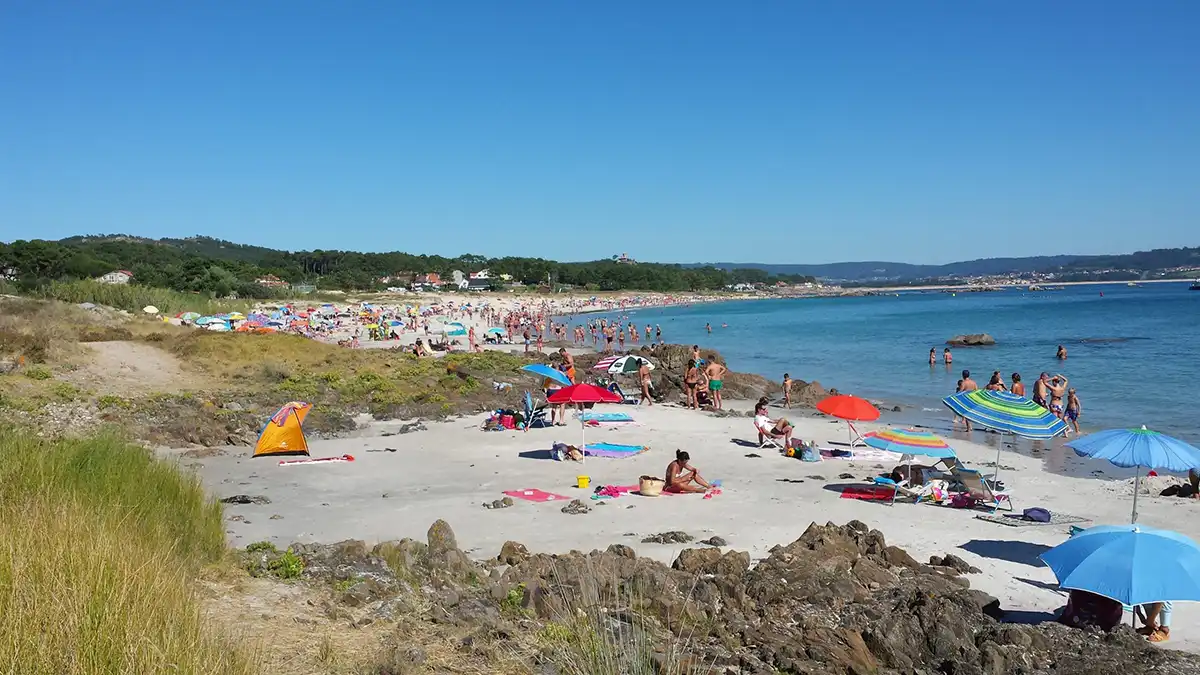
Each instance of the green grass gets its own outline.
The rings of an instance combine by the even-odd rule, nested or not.
[[[201,566],[221,560],[225,552],[221,507],[206,497],[197,481],[114,435],[54,443],[0,429],[0,547],[0,663],[20,664],[19,672],[33,675],[110,673],[138,675],[156,673],[249,675],[256,670],[252,659],[205,623],[193,590],[193,580]]]

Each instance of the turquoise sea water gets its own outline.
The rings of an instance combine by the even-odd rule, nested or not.
[[[1078,391],[1083,408],[1080,424],[1091,429],[1143,425],[1200,444],[1200,414],[1196,386],[1200,381],[1200,292],[1189,292],[1187,283],[1163,283],[1129,287],[1125,285],[1072,286],[1060,291],[1032,292],[1016,289],[985,293],[908,292],[900,296],[742,301],[626,312],[642,331],[647,323],[662,325],[664,341],[700,345],[720,351],[734,370],[758,373],[778,381],[786,371],[794,378],[819,381],[825,386],[903,406],[905,422],[930,422],[947,429],[952,417],[939,400],[954,391],[961,369],[969,369],[981,387],[998,368],[1008,383],[1012,372],[1020,372],[1030,391],[1039,372],[1062,373]],[[945,341],[956,334],[988,332],[997,339],[996,347],[952,348],[954,363],[949,368],[939,362]],[[1054,357],[1059,343],[1069,350],[1064,363]],[[927,365],[929,348],[936,347],[939,365]],[[714,326],[711,335],[704,330],[706,321]]]

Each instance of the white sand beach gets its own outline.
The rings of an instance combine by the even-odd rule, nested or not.
[[[642,555],[668,562],[684,547],[639,543],[645,535],[679,529],[701,539],[716,535],[759,560],[774,545],[792,542],[812,522],[861,520],[919,559],[952,552],[983,571],[969,576],[973,586],[998,597],[1004,610],[1042,618],[1066,602],[1049,569],[1037,562],[1037,554],[1066,539],[1069,525],[1006,526],[975,518],[985,511],[900,503],[896,505],[842,498],[838,486],[863,483],[866,477],[892,468],[894,462],[829,459],[813,464],[758,448],[750,417],[721,417],[658,404],[652,407],[601,406],[633,414],[637,424],[588,429],[588,441],[649,445],[650,450],[629,459],[588,458],[585,464],[553,461],[546,452],[555,441],[578,443],[580,425],[522,431],[483,432],[479,427],[482,415],[426,424],[427,430],[396,434],[400,422],[372,423],[354,437],[311,441],[313,458],[352,454],[355,462],[280,467],[272,458],[251,459],[249,447],[223,448],[224,454],[195,459],[176,449],[163,452],[196,469],[210,490],[220,498],[238,494],[268,497],[270,504],[228,506],[228,536],[236,547],[266,539],[282,546],[294,541],[332,542],[352,538],[373,542],[407,537],[422,538],[432,521],[445,518],[454,528],[461,547],[480,559],[495,556],[507,539],[541,552],[587,551],[622,542]],[[1003,450],[1001,474],[1018,512],[1033,505],[1091,520],[1079,525],[1128,523],[1133,495],[1128,481],[1093,477],[1123,478],[1133,475],[1110,465],[1079,459],[1059,445],[1042,460]],[[601,504],[588,499],[592,491],[574,488],[577,474],[589,475],[592,485],[634,485],[642,474],[662,475],[677,449],[686,449],[706,479],[722,481],[722,493],[707,500],[698,495],[649,497],[628,494]],[[1200,501],[1143,495],[1139,502],[1140,522],[1200,537]],[[519,500],[511,508],[491,510],[480,505],[503,497],[504,490],[538,489],[588,501],[591,513],[570,516],[559,511],[567,502],[535,503]],[[771,410],[774,416],[786,414],[805,440],[845,439],[845,425],[801,410]],[[962,461],[990,475],[998,436],[976,432],[971,440],[949,439]],[[1200,635],[1188,629],[1200,615],[1200,609],[1182,602],[1176,609],[1170,647],[1200,652]],[[1055,473],[1048,472],[1042,462],[1053,462]]]

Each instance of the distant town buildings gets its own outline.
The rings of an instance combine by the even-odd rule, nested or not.
[[[269,289],[277,289],[288,288],[290,284],[274,275],[268,274],[256,279],[254,283]]]
[[[117,270],[108,273],[95,280],[101,283],[118,285],[123,284],[128,284],[133,278],[133,274],[126,270]]]
[[[619,264],[637,264],[637,261],[632,258],[628,257],[627,253],[622,253],[618,256],[613,255],[613,260]]]

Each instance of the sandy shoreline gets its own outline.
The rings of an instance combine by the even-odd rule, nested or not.
[[[919,559],[951,552],[984,571],[971,577],[972,585],[999,598],[1004,609],[1041,615],[1062,606],[1065,597],[1055,589],[1053,575],[1036,561],[1037,554],[1067,538],[1067,526],[1007,527],[975,518],[981,512],[922,505],[877,503],[840,498],[840,487],[892,467],[893,462],[830,460],[810,464],[757,448],[750,418],[722,417],[662,405],[648,408],[619,406],[639,420],[637,425],[589,430],[589,440],[649,445],[650,451],[629,459],[590,458],[584,465],[538,458],[554,441],[577,442],[579,426],[492,433],[479,430],[481,415],[427,424],[426,430],[396,435],[400,422],[374,423],[353,437],[312,441],[312,456],[355,455],[353,463],[282,467],[269,459],[250,459],[248,447],[223,448],[224,454],[197,459],[184,456],[181,450],[161,451],[195,469],[208,488],[219,497],[241,494],[267,496],[271,504],[229,506],[229,541],[239,547],[265,538],[283,546],[294,541],[332,542],[352,538],[374,541],[423,536],[430,523],[441,517],[453,525],[463,548],[480,559],[495,555],[505,540],[518,540],[537,552],[602,549],[615,542],[632,546],[638,554],[669,562],[682,547],[639,543],[644,535],[680,529],[700,538],[717,535],[760,560],[773,545],[794,541],[811,522],[862,520]],[[1127,481],[1091,479],[1093,470],[1118,479],[1124,475],[1118,468],[1061,454],[1055,459],[1070,476],[1047,472],[1042,459],[1004,451],[1001,473],[1018,510],[1034,506],[1091,519],[1092,524],[1129,522],[1132,495]],[[574,488],[576,474],[590,475],[593,484],[633,484],[641,474],[660,475],[678,448],[687,449],[706,478],[723,480],[723,493],[708,501],[697,496],[640,497],[626,495],[578,516],[560,513],[561,504],[518,501],[511,509],[487,510],[480,504],[503,497],[502,491],[534,488],[586,500],[590,493]],[[1193,517],[1196,500],[1141,496],[1139,521],[1200,537],[1200,523]],[[845,426],[800,410],[786,411],[801,438],[825,441],[845,438]],[[987,473],[996,453],[977,433],[972,440],[950,439],[960,458]],[[1200,637],[1180,629],[1168,645],[1200,651]],[[1200,615],[1191,605],[1177,607],[1175,625],[1185,627]]]

